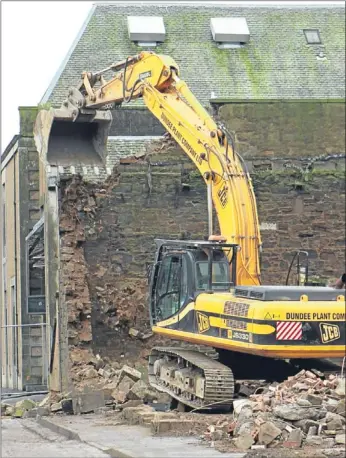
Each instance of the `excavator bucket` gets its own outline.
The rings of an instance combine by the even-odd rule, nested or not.
[[[112,120],[112,116],[110,111],[78,109],[62,108],[58,109],[40,110],[37,116],[34,128],[34,138],[38,151],[43,159],[50,165],[99,165],[105,162],[107,154],[107,140]]]

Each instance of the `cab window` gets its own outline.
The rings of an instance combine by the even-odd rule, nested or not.
[[[163,320],[177,313],[182,306],[184,305],[188,295],[187,268],[186,259],[182,256],[168,256],[163,259],[160,270],[158,281],[156,299],[156,308],[158,319]]]
[[[213,261],[212,266],[212,284],[213,282],[212,290],[228,290],[230,286],[229,273],[229,267],[228,263],[224,262]],[[207,290],[208,286],[208,261],[202,261],[196,263],[196,289],[201,290]]]

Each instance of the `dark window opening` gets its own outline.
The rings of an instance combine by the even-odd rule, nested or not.
[[[45,313],[45,269],[44,246],[44,226],[42,225],[39,229],[30,236],[27,241],[27,250],[28,276],[27,280],[28,284],[28,313],[38,313],[42,314]]]

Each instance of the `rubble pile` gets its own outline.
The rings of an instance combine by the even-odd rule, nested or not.
[[[132,424],[139,424],[150,427],[153,434],[198,435],[220,450],[259,450],[277,448],[296,449],[317,448],[330,451],[329,456],[336,456],[345,449],[345,379],[336,375],[325,376],[317,371],[303,370],[281,383],[266,384],[262,381],[243,381],[233,405],[233,412],[213,414],[173,411],[160,411],[169,409],[170,397],[153,389],[144,381],[145,375],[136,368],[102,359],[99,355],[93,356],[89,349],[81,349],[73,354],[73,367],[74,387],[79,384],[79,391],[74,389],[68,393],[51,393],[39,404],[29,400],[19,401],[16,405],[1,404],[1,415],[19,418],[42,416],[54,414],[109,413],[121,412],[121,421]],[[154,408],[155,404],[164,405],[164,409]]]
[[[275,383],[258,389],[259,393],[253,394],[246,398],[235,400],[233,404],[233,418],[231,422],[221,418],[217,423],[208,426],[204,439],[214,441],[228,439],[235,448],[243,450],[282,447],[296,449],[306,446],[317,446],[323,448],[341,447],[345,445],[345,379],[332,374],[325,378],[322,373],[315,372],[303,370],[281,383]]]
[[[79,370],[73,374],[75,379],[79,381],[79,391],[75,389],[76,384],[73,385],[73,390],[68,393],[58,393],[52,392],[41,402],[37,404],[30,400],[20,401],[14,407],[6,404],[1,404],[1,414],[7,416],[20,417],[42,416],[60,412],[72,414],[95,412],[103,408],[113,409],[118,406],[122,408],[147,403],[168,402],[168,397],[151,388],[142,378],[142,373],[136,369],[124,364],[120,369],[115,369],[113,365],[107,364],[97,355],[96,357],[90,356],[90,364],[79,366]],[[84,361],[86,356],[82,355]]]
[[[120,404],[130,400],[140,400],[144,402],[150,402],[158,398],[159,393],[151,389],[143,380],[142,374],[144,367],[140,365],[142,372],[133,367],[115,362],[106,357],[102,359],[98,353],[95,357],[88,349],[77,349],[70,352],[70,358],[72,362],[72,366],[70,370],[72,385],[81,392],[87,389],[94,389],[103,391],[106,404]]]

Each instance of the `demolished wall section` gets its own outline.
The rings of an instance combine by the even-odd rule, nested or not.
[[[78,176],[60,182],[60,204],[61,286],[62,296],[60,306],[67,308],[71,374],[75,374],[80,364],[91,359],[92,351],[112,361],[127,361],[142,369],[146,364],[144,358],[160,338],[150,336],[147,296],[146,266],[153,261],[155,250],[154,238],[203,238],[207,233],[206,189],[202,178],[196,168],[178,148],[162,144],[163,151],[155,151],[143,158],[123,160],[106,182],[98,184],[87,183]],[[252,174],[261,222],[268,223],[272,229],[262,231],[263,245],[262,270],[263,284],[284,284],[293,253],[298,249],[309,250],[311,271],[324,279],[338,276],[344,264],[344,195],[345,191],[344,170],[314,170],[303,177],[296,169],[260,171]]]

